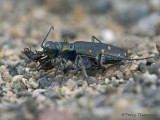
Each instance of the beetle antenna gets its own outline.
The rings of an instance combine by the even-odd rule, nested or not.
[[[121,60],[141,60],[153,58],[159,58],[159,56],[152,56],[150,57],[138,58],[133,59],[131,58],[125,58]]]
[[[54,27],[52,26],[51,26],[47,34],[41,44],[41,47],[44,48],[43,44],[47,38],[53,28],[54,31]]]
[[[119,56],[112,55],[104,53],[106,54],[103,54],[109,56],[107,57],[112,57],[116,58],[120,60],[131,60],[129,61],[136,60],[141,60],[153,58],[160,58],[160,56],[154,56],[141,58],[137,58],[133,59],[128,57],[127,58]]]

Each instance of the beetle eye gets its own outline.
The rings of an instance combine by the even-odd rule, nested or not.
[[[50,46],[47,48],[47,52],[50,54],[53,54],[56,50],[56,48],[52,46]]]

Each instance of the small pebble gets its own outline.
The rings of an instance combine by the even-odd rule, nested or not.
[[[116,93],[117,91],[117,89],[115,87],[107,85],[105,91],[106,96],[107,95]]]
[[[32,93],[28,91],[21,91],[17,93],[17,97],[19,98],[20,97],[28,97],[32,96]]]
[[[118,79],[122,79],[123,77],[123,73],[119,71],[118,72],[117,70],[116,75]]]
[[[0,71],[0,85],[5,84],[5,82],[2,77],[2,73]]]
[[[17,75],[17,72],[15,68],[10,68],[9,71],[10,75],[15,76]]]
[[[106,29],[107,30],[103,30],[101,34],[102,39],[104,43],[110,43],[114,41],[115,37],[114,32],[112,30]]]
[[[150,74],[147,72],[143,75],[144,79],[144,82],[147,84],[151,83],[155,84],[158,78],[157,77],[155,74]]]
[[[104,14],[110,10],[111,10],[113,2],[112,0],[100,0],[96,1],[98,0],[92,0],[94,1],[90,1],[92,6],[91,8],[93,9],[93,13],[104,13]]]
[[[49,80],[46,78],[42,78],[38,80],[40,87],[41,88],[43,89],[49,87],[51,84],[51,80]]]
[[[64,75],[58,75],[56,76],[54,81],[56,81],[60,83],[62,82],[64,77],[62,76]]]
[[[121,84],[125,82],[124,79],[120,79],[119,82],[119,84]]]
[[[29,81],[29,85],[33,88],[35,89],[39,87],[39,83],[38,83],[32,78],[30,78]]]
[[[33,81],[29,82],[30,86],[35,89],[39,87],[39,84],[37,82]]]
[[[101,92],[105,92],[106,88],[106,86],[102,85],[98,84],[100,85],[97,85],[97,90]]]
[[[36,96],[37,101],[40,102],[45,102],[46,101],[46,97],[44,95],[40,94]]]
[[[143,73],[147,71],[147,67],[146,64],[142,63],[140,63],[138,67],[138,70],[142,71]]]
[[[112,82],[113,81],[114,81],[118,80],[114,77],[111,77]]]
[[[71,88],[71,90],[76,86],[76,82],[73,80],[72,79],[68,79],[68,80],[65,84]]]
[[[16,68],[17,74],[22,75],[24,74],[24,67],[23,66],[19,66]]]
[[[15,81],[12,83],[12,87],[17,90],[19,91],[23,90],[22,89],[20,81]]]
[[[33,91],[33,96],[36,96],[40,94],[45,92],[47,90],[43,89],[37,89]]]
[[[105,78],[105,83],[108,84],[109,84],[110,80],[107,78]]]
[[[78,79],[77,84],[79,87],[83,85],[84,83],[84,81],[83,80],[79,80]]]
[[[12,78],[12,82],[17,81],[21,81],[23,77],[23,75],[17,75]]]
[[[156,47],[160,55],[160,42],[157,42],[156,45]]]
[[[106,83],[105,82],[104,80],[98,80],[98,84],[102,85]]]
[[[30,87],[29,82],[26,78],[22,78],[22,82],[25,86],[29,88]]]
[[[63,94],[70,94],[71,92],[71,88],[69,86],[65,86],[61,88],[62,95]]]
[[[96,83],[97,85],[97,81],[95,77],[89,77],[88,81],[89,81],[90,84],[92,84]]]
[[[57,99],[61,99],[62,97],[62,95],[58,92],[57,92],[52,89],[47,89],[44,94],[46,97],[52,99],[52,100]]]

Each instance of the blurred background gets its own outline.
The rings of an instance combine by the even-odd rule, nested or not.
[[[64,85],[63,87],[56,83],[53,88],[46,90],[44,86],[50,87],[49,80],[42,78],[47,74],[51,74],[43,71],[38,72],[35,69],[36,64],[29,66],[34,68],[34,70],[27,68],[29,76],[24,73],[24,55],[20,52],[26,47],[31,46],[33,50],[37,50],[41,49],[40,45],[52,25],[54,28],[47,40],[55,41],[63,41],[65,36],[70,37],[69,42],[80,41],[91,41],[91,36],[94,35],[103,41],[102,42],[115,45],[127,51],[132,56],[152,56],[158,53],[155,46],[156,42],[160,40],[160,0],[0,0],[0,119],[3,120],[43,120],[51,118],[57,120],[56,115],[64,117],[61,120],[105,120],[111,118],[108,120],[114,120],[124,116],[122,116],[122,111],[133,113],[141,112],[142,113],[150,113],[150,109],[153,114],[160,111],[158,107],[160,104],[159,90],[160,82],[158,82],[160,77],[160,64],[153,66],[149,69],[147,65],[150,65],[156,61],[147,62],[140,64],[136,60],[132,66],[130,67],[122,65],[119,70],[110,68],[103,77],[102,75],[98,80],[92,76],[93,84],[95,81],[95,86],[91,88],[86,87],[84,80],[72,75],[66,84],[70,86],[70,89]],[[56,110],[46,111],[48,108],[61,110],[62,113]],[[144,117],[145,120],[149,120],[152,118]],[[139,70],[137,73],[137,66]],[[65,116],[67,112],[69,115]]]
[[[128,35],[148,36],[159,35],[160,33],[159,29],[160,25],[160,0],[133,0],[135,1],[127,0],[80,0],[82,1],[74,0],[65,0],[67,1],[59,0],[12,0],[0,0],[0,26],[1,42],[3,37],[4,36],[8,36],[10,41],[9,44],[13,44],[13,48],[17,43],[22,50],[24,44],[30,44],[38,47],[52,25],[55,29],[54,34],[49,38],[55,41],[61,41],[63,36],[67,35],[71,36],[72,39],[84,41],[89,41],[92,34],[102,39],[104,43],[109,43],[121,40]]]

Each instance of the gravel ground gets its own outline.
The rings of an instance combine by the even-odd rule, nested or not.
[[[55,28],[47,40],[58,41],[62,41],[65,34],[70,36],[70,42],[79,41],[91,41],[91,35],[94,35],[101,39],[104,43],[112,44],[126,50],[131,58],[135,58],[153,56],[158,56],[160,51],[160,29],[160,4],[159,0],[150,1],[146,0],[141,1],[137,0],[133,2],[126,0],[93,0],[87,2],[83,0],[80,2],[72,0],[65,1],[59,0],[20,0],[0,0],[0,85],[0,120],[113,120],[120,119],[124,120],[128,119],[153,120],[160,120],[160,59],[153,59],[134,61],[124,61],[119,64],[111,65],[106,65],[105,70],[93,68],[87,70],[91,86],[88,87],[83,75],[82,70],[75,74],[75,69],[68,69],[65,75],[62,74],[62,71],[58,71],[57,77],[53,77],[56,69],[45,71],[43,70],[37,71],[36,67],[36,63],[32,62],[27,65],[26,66],[27,58],[21,51],[26,47],[31,46],[32,50],[42,50],[40,45],[52,24]]]

